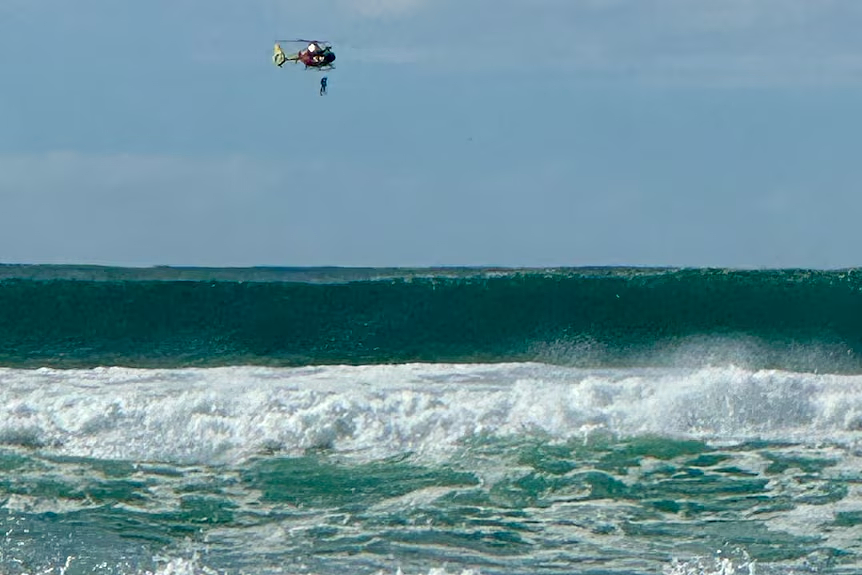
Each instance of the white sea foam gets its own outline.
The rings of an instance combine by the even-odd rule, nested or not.
[[[383,366],[286,368],[233,367],[210,369],[132,369],[111,367],[88,370],[0,370],[0,443],[40,449],[67,455],[153,461],[233,463],[265,450],[297,453],[309,448],[322,448],[373,458],[409,451],[430,455],[445,455],[463,440],[481,434],[504,436],[538,433],[558,439],[585,438],[597,430],[620,435],[650,434],[725,442],[759,438],[815,443],[834,442],[853,448],[862,427],[862,376],[817,375],[774,371],[753,371],[732,367],[691,370],[593,370],[534,364],[467,365],[408,364]]]
[[[165,558],[155,572],[147,571],[139,575],[220,575],[221,571],[205,566],[199,556],[195,554],[192,558]],[[481,571],[474,569],[448,570],[444,567],[432,567],[427,571],[427,575],[481,575]],[[397,568],[393,571],[378,570],[374,575],[415,575],[413,572],[405,572],[401,568]],[[309,575],[315,575],[313,571],[302,570]],[[416,575],[426,575],[423,573],[417,573]],[[278,573],[284,573],[280,569]]]

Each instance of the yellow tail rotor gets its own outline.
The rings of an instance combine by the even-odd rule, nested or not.
[[[287,61],[287,57],[280,46],[280,44],[276,42],[274,46],[273,61],[276,65],[280,67]]]

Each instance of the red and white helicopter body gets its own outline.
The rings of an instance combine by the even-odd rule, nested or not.
[[[303,63],[306,69],[325,70],[329,70],[334,68],[333,62],[337,58],[330,45],[324,42],[305,40],[293,40],[276,42],[274,48],[273,61],[278,67],[282,67],[286,62]],[[290,43],[299,42],[306,44],[306,47],[299,50],[294,54],[287,55],[280,46],[280,42]]]

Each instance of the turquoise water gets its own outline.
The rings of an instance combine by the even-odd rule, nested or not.
[[[862,337],[861,294],[856,272],[736,272],[717,270],[204,270],[29,267],[0,267],[0,534],[0,574],[72,573],[523,574],[846,574],[862,572],[862,382],[858,351]]]

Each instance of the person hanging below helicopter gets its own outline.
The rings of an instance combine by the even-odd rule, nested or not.
[[[320,95],[322,96],[326,94],[327,92],[327,77],[325,76],[321,78],[320,83]]]

